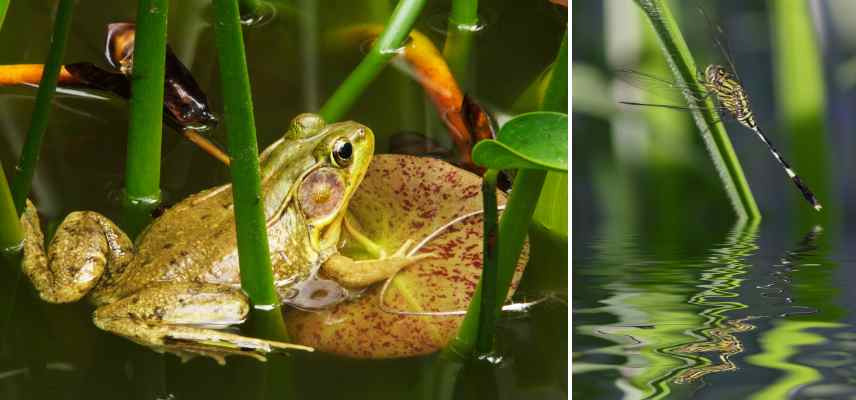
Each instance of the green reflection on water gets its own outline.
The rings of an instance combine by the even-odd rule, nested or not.
[[[634,282],[626,278],[635,275],[620,268],[607,273],[613,281],[606,286],[614,295],[600,302],[607,306],[588,311],[609,313],[617,316],[618,322],[607,326],[591,325],[577,327],[579,333],[604,337],[617,344],[597,349],[597,353],[627,356],[627,361],[620,366],[629,385],[617,384],[625,394],[647,398],[665,398],[676,390],[684,391],[686,387],[676,388],[674,383],[690,383],[709,373],[736,369],[728,357],[741,351],[743,347],[733,334],[752,329],[745,321],[731,321],[725,316],[727,312],[747,308],[741,301],[721,299],[735,299],[748,265],[744,259],[757,251],[757,224],[738,223],[727,236],[724,243],[713,248],[704,262],[700,276],[681,262],[665,263],[647,267],[645,273],[669,277],[658,282]],[[579,356],[579,361],[574,363],[574,372],[579,373],[617,367],[613,365],[589,363]],[[601,256],[619,264],[629,264],[630,258],[624,260],[608,251]],[[680,291],[679,283],[701,281],[698,285],[688,285],[692,290],[703,289],[695,293]],[[719,363],[697,353],[718,354]]]
[[[786,398],[799,387],[818,381],[822,378],[821,372],[808,366],[794,363],[788,359],[799,353],[801,346],[815,345],[826,341],[825,337],[819,334],[808,332],[809,329],[828,328],[838,328],[846,325],[834,322],[781,320],[773,324],[774,328],[763,333],[760,339],[762,351],[758,354],[746,358],[747,361],[755,365],[779,370],[785,372],[784,376],[751,396],[753,400]]]
[[[629,398],[693,398],[704,393],[733,394],[740,398],[775,399],[793,396],[809,386],[832,384],[848,374],[842,370],[834,376],[820,366],[804,362],[798,357],[825,352],[820,346],[836,345],[827,339],[836,333],[831,329],[848,327],[842,320],[846,311],[836,303],[838,291],[830,289],[843,286],[831,280],[838,263],[829,261],[825,252],[816,257],[817,242],[826,243],[836,238],[820,240],[822,229],[816,226],[794,247],[773,260],[759,256],[758,225],[742,226],[738,224],[727,236],[724,242],[707,250],[704,258],[688,255],[646,254],[648,238],[628,238],[626,230],[619,228],[599,244],[600,253],[593,264],[585,266],[580,276],[607,295],[596,297],[597,291],[586,290],[587,296],[596,295],[575,311],[576,328],[575,348],[585,348],[574,353],[574,374],[587,373],[586,381],[600,381],[599,385],[586,382],[587,395],[609,384]]]

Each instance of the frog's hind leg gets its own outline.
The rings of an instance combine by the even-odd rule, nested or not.
[[[292,349],[312,351],[311,347],[247,337],[219,330],[240,324],[246,319],[250,305],[248,298],[239,288],[216,284],[188,282],[160,282],[147,287],[125,298],[97,309],[94,316],[94,322],[99,328],[122,336],[160,352],[167,351],[174,353],[185,359],[193,355],[202,355],[211,357],[223,364],[227,355],[244,355],[265,361],[265,355],[272,352]]]
[[[121,274],[133,257],[133,244],[119,228],[103,215],[90,211],[74,212],[68,215],[59,226],[46,252],[44,246],[44,236],[41,230],[36,209],[28,199],[26,209],[21,218],[24,237],[22,268],[44,300],[53,303],[65,303],[77,301],[88,293],[101,279],[111,279]]]

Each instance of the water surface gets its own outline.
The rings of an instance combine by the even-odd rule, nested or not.
[[[856,258],[840,231],[816,226],[797,233],[786,220],[753,226],[739,223],[727,228],[689,223],[670,246],[663,237],[634,235],[619,225],[604,224],[593,236],[575,241],[573,264],[573,393],[581,398],[611,399],[615,398],[772,399],[787,398],[836,399],[856,397],[856,330],[852,324]]]

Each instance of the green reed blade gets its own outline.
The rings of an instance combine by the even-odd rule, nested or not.
[[[809,4],[801,2],[771,2],[773,37],[773,48],[775,59],[773,64],[778,115],[791,141],[793,167],[797,172],[814,191],[819,201],[826,206],[823,214],[817,215],[811,208],[798,204],[798,214],[802,226],[813,226],[821,218],[828,222],[839,220],[835,215],[838,211],[834,204],[830,179],[829,145],[825,120],[826,108],[826,87],[820,47],[813,23]],[[795,199],[802,203],[803,199],[795,194]]]
[[[726,131],[722,124],[718,123],[719,117],[710,98],[704,96],[705,91],[698,81],[698,68],[669,9],[664,0],[635,0],[648,18],[657,34],[667,62],[677,82],[690,88],[692,92],[686,94],[687,101],[694,106],[692,114],[697,125],[702,133],[702,137],[721,179],[725,190],[739,219],[760,219],[761,215],[752,193]],[[706,99],[703,101],[698,101],[692,97]]]

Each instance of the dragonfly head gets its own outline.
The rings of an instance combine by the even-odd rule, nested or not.
[[[730,77],[730,74],[722,65],[712,64],[705,68],[704,74],[705,82],[719,82]]]

